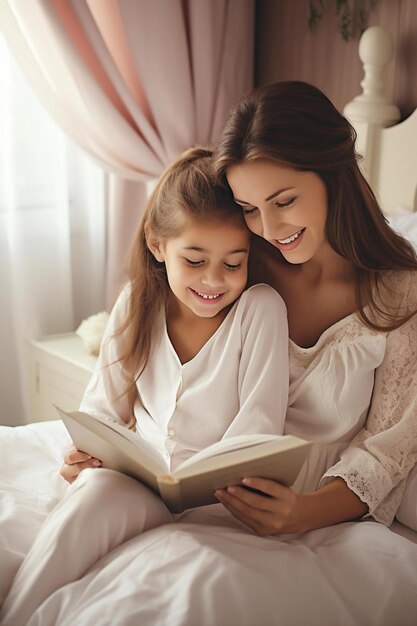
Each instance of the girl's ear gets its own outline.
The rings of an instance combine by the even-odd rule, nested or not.
[[[150,233],[146,238],[148,248],[158,262],[164,262],[163,244],[161,240],[155,237]]]

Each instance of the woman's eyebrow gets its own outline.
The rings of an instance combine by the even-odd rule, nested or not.
[[[286,188],[282,188],[278,190],[266,198],[265,199],[264,201],[266,202],[272,199],[278,195],[284,192],[295,188],[291,187],[288,187]],[[236,198],[234,198],[234,201],[238,203],[245,204],[251,204]]]
[[[289,187],[285,188],[282,188],[277,191],[266,198],[265,197],[265,202],[270,200],[277,196],[278,195],[286,191],[293,189],[293,187]]]

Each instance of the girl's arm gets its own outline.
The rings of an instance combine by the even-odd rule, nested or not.
[[[130,428],[134,428],[135,422],[132,412],[132,398],[126,393],[126,379],[124,375],[120,358],[124,354],[123,335],[115,334],[125,319],[128,307],[131,286],[127,286],[121,293],[111,312],[102,341],[99,355],[94,372],[84,393],[79,410],[94,416],[99,416],[119,423]]]
[[[72,483],[83,470],[89,468],[96,468],[101,466],[101,461],[95,458],[90,455],[80,451],[72,444],[65,454],[63,463],[60,469],[60,474],[67,482]]]
[[[134,416],[132,416],[131,405],[127,396],[123,394],[125,383],[120,362],[118,362],[121,352],[121,340],[120,336],[113,338],[114,333],[121,324],[126,313],[129,294],[128,286],[121,293],[110,315],[102,341],[100,352],[94,372],[84,393],[80,407],[81,411],[109,419],[130,427],[134,426]],[[60,469],[60,475],[71,484],[84,469],[89,468],[100,467],[101,461],[71,446],[65,454],[63,463]]]
[[[281,435],[283,431],[288,402],[289,374],[288,355],[288,331],[287,312],[284,302],[277,292],[267,285],[260,284],[253,287],[243,294],[240,306],[242,317],[240,321],[241,349],[237,382],[239,402],[239,411],[224,434],[224,438],[241,434],[258,433]]]

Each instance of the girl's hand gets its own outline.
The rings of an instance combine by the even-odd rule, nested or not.
[[[80,451],[72,444],[64,456],[64,462],[60,469],[60,474],[67,482],[72,483],[84,469],[94,467],[92,468],[101,467],[101,461],[85,453]]]
[[[289,488],[270,480],[258,478],[246,478],[242,481],[247,488],[249,487],[263,493],[259,494],[239,486],[233,486],[223,490],[216,490],[215,496],[236,518],[248,526],[258,535],[265,536],[286,533],[299,533],[308,530],[302,510],[303,497],[298,495]]]

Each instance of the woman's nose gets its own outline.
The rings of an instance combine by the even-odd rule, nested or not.
[[[265,211],[262,215],[261,219],[262,221],[262,236],[266,239],[271,240],[277,238],[277,234],[279,230],[279,216],[273,211]]]

